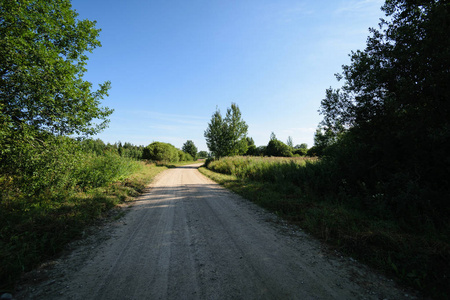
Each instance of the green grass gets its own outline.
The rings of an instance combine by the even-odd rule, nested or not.
[[[0,204],[0,291],[12,290],[15,282],[22,273],[28,271],[48,259],[59,253],[68,242],[80,237],[85,228],[100,218],[104,217],[109,210],[119,204],[129,201],[143,191],[153,178],[168,167],[116,157],[101,156],[93,158],[78,169],[84,171],[83,176],[78,174],[79,184],[73,191],[69,191],[63,196],[59,193],[42,193],[31,198],[16,192],[17,197],[5,199]]]
[[[416,232],[406,229],[393,218],[389,218],[389,214],[382,218],[364,209],[359,203],[358,199],[341,199],[347,196],[343,191],[340,195],[329,193],[326,188],[320,188],[317,182],[321,177],[326,179],[326,169],[318,160],[302,161],[287,159],[270,159],[243,157],[233,157],[207,163],[209,169],[200,167],[200,172],[217,182],[257,204],[275,213],[281,217],[299,226],[327,243],[332,247],[365,263],[395,278],[400,282],[419,290],[438,299],[450,294],[448,281],[450,252],[447,235],[425,230]]]

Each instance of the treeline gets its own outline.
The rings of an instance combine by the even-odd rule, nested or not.
[[[105,144],[101,139],[81,139],[80,142],[81,149],[85,151],[99,155],[104,155],[105,153],[116,154],[125,158],[130,158],[138,160],[142,159],[159,163],[178,162],[193,161],[197,158],[206,158],[208,154],[203,151],[197,153],[197,149],[194,143],[189,139],[183,146],[183,150],[178,149],[171,144],[162,142],[153,142],[147,146],[138,145],[139,146],[126,142],[125,143],[119,142],[112,144],[109,143]]]
[[[143,159],[143,152],[144,146],[140,145],[139,146],[126,142],[122,144],[120,141],[116,143],[112,144],[109,143],[105,144],[102,140],[98,139],[81,139],[81,145],[84,150],[92,152],[98,154],[96,155],[101,155],[107,152],[116,153],[122,157],[137,159]]]
[[[218,109],[214,113],[208,126],[204,133],[207,145],[211,153],[210,157],[218,159],[222,157],[239,155],[254,156],[266,156],[289,157],[311,155],[316,154],[307,150],[307,144],[301,144],[294,147],[293,142],[290,136],[286,144],[277,139],[274,133],[272,132],[269,143],[265,146],[261,146],[257,147],[251,137],[247,137],[248,126],[243,119],[239,108],[237,104],[232,103],[230,108],[228,108],[224,118]]]
[[[248,137],[244,138],[247,142],[247,147],[246,152],[242,155],[249,156],[257,156],[280,157],[290,157],[311,156],[315,156],[315,153],[309,151],[308,147],[306,143],[299,144],[293,147],[292,139],[293,138],[289,137],[287,143],[282,142],[281,140],[277,139],[273,132],[270,137],[270,140],[266,146],[262,146],[256,147],[256,146],[252,138]]]

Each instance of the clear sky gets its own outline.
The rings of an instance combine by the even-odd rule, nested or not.
[[[290,135],[295,145],[303,143],[313,146],[314,132],[322,118],[317,111],[328,87],[340,87],[333,74],[342,71],[341,65],[350,63],[348,55],[352,50],[364,49],[370,27],[376,27],[383,15],[381,0],[197,0],[72,0],[73,7],[79,14],[80,19],[97,20],[97,27],[102,29],[100,39],[102,46],[90,54],[85,79],[96,85],[107,80],[111,81],[112,87],[103,105],[114,109],[109,128],[96,137],[106,142],[130,142],[137,145],[147,145],[154,141],[168,142],[179,148],[188,140],[193,140],[199,150],[208,150],[203,134],[217,107],[224,114],[233,101],[239,106],[244,120],[249,125],[248,135],[254,139],[257,146],[267,145],[272,131],[285,143]]]

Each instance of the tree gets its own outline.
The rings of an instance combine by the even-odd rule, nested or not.
[[[219,110],[216,110],[212,117],[211,121],[208,125],[208,127],[204,134],[208,148],[212,152],[214,156],[218,157],[222,157],[227,155],[227,150],[226,141],[227,143],[226,130],[227,132],[226,124],[222,117]]]
[[[257,149],[254,142],[253,138],[249,137],[246,137],[247,146],[247,150],[245,154],[245,155],[252,156],[257,156],[258,154]]]
[[[208,127],[204,133],[208,148],[212,152],[214,156],[219,157],[244,154],[247,150],[247,144],[246,137],[248,126],[242,119],[239,107],[233,102],[230,109],[229,107],[227,110],[226,118],[222,118],[219,109],[214,113]]]
[[[289,136],[287,140],[286,146],[287,144],[290,148],[294,148],[293,141],[291,136]]]
[[[197,152],[198,150],[193,141],[192,140],[188,140],[183,144],[182,151],[189,154],[194,158],[197,156]]]
[[[111,109],[100,107],[100,101],[107,93],[110,86],[109,82],[102,83],[97,91],[91,91],[92,83],[83,80],[88,52],[101,45],[98,39],[100,29],[95,29],[95,21],[76,19],[78,15],[72,8],[69,0],[24,0],[18,1],[0,0],[0,111],[1,131],[26,131],[25,127],[35,130],[45,131],[60,135],[81,134],[94,134],[105,128],[108,122],[107,117],[112,113]]]
[[[305,143],[301,143],[303,144],[299,144],[294,147],[296,149],[306,149],[306,150],[308,149],[308,145]]]
[[[308,151],[308,145],[305,143],[301,143],[303,144],[296,145],[294,148],[293,154],[303,156],[307,155]]]
[[[206,151],[199,151],[197,156],[199,157],[197,158],[205,158],[209,157],[208,152]]]
[[[277,140],[276,136],[274,132],[271,132],[270,139],[270,141],[275,140]]]
[[[342,89],[328,89],[321,105],[321,113],[325,116],[322,125],[334,134],[342,133],[341,139],[333,145],[334,149],[328,153],[340,168],[339,172],[348,182],[355,181],[355,186],[364,182],[364,190],[369,194],[383,194],[384,204],[389,205],[392,212],[407,222],[411,220],[433,221],[436,226],[444,226],[449,213],[449,207],[446,201],[450,196],[448,181],[450,177],[450,162],[448,155],[450,148],[450,44],[448,33],[450,29],[450,3],[446,1],[424,0],[420,1],[388,0],[382,8],[390,19],[381,21],[379,30],[372,29],[365,51],[351,52],[351,65],[343,66],[343,73],[337,75],[338,80],[345,79]]]

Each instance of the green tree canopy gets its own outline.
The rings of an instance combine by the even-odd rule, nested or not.
[[[268,156],[287,157],[292,157],[293,155],[291,151],[292,148],[287,145],[281,141],[275,138],[270,140],[265,150],[265,154]]]
[[[110,86],[109,82],[102,83],[97,91],[91,90],[92,84],[83,79],[88,58],[86,53],[101,45],[98,39],[100,29],[95,28],[95,21],[77,20],[78,15],[71,7],[70,0],[0,0],[0,123],[2,131],[9,130],[22,130],[26,127],[61,135],[72,134],[94,134],[105,128],[108,122],[107,118],[113,111],[100,106],[100,100],[106,95]]]
[[[217,157],[246,154],[247,148],[247,142],[246,137],[248,126],[242,119],[239,107],[233,102],[230,108],[227,109],[227,113],[224,119],[218,110],[214,113],[208,127],[204,133],[209,150]]]
[[[183,144],[182,151],[189,154],[194,158],[197,156],[197,152],[198,150],[193,141],[192,140],[188,140]]]
[[[143,153],[143,159],[149,159],[154,161],[167,162],[178,162],[180,159],[180,155],[179,150],[172,145],[168,143],[158,142],[154,142],[144,148]]]
[[[425,0],[418,1],[400,0],[388,0],[382,8],[389,18],[380,22],[380,29],[372,29],[365,51],[352,52],[350,65],[343,66],[343,73],[336,76],[345,81],[341,89],[328,89],[321,105],[321,113],[325,116],[322,124],[330,134],[345,133],[334,146],[333,153],[328,152],[338,164],[340,174],[346,177],[346,182],[363,182],[366,193],[382,194],[394,213],[403,216],[421,215],[421,220],[433,219],[436,224],[443,224],[449,215],[449,204],[441,199],[449,199],[450,160],[448,154],[450,150],[450,48],[450,5],[449,1]]]
[[[207,158],[208,156],[208,152],[206,151],[199,151],[197,156],[199,157],[197,158]]]

